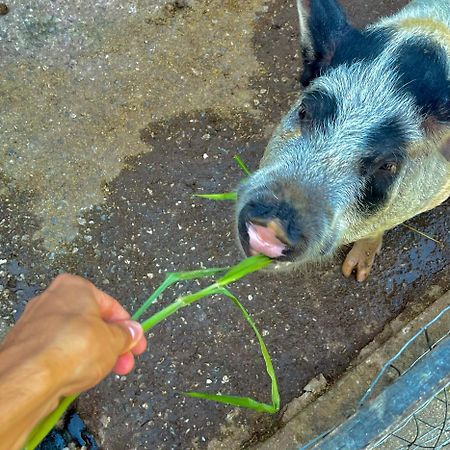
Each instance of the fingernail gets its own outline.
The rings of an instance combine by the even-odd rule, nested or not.
[[[142,329],[141,325],[137,322],[133,321],[129,321],[131,322],[128,322],[127,327],[131,336],[133,341],[137,341],[141,337],[142,333]]]

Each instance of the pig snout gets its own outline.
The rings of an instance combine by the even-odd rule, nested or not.
[[[300,231],[299,221],[297,212],[289,205],[283,202],[279,203],[259,201],[252,201],[247,204],[240,213],[238,223],[239,235],[242,247],[247,255],[263,254],[274,259],[279,259],[288,260],[297,253],[299,244],[301,244],[303,237]]]

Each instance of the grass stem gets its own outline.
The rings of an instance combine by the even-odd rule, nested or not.
[[[249,314],[238,300],[226,287],[230,284],[251,273],[261,269],[271,263],[270,258],[259,255],[245,259],[229,269],[219,280],[196,292],[180,297],[176,300],[141,323],[144,330],[146,332],[179,310],[205,297],[217,294],[221,294],[231,299],[251,326],[257,337],[266,366],[266,370],[272,381],[272,404],[261,403],[247,397],[229,396],[218,396],[217,394],[187,393],[190,397],[202,398],[252,409],[257,411],[271,413],[278,411],[280,404],[277,382],[272,363],[266,347],[261,336]],[[141,317],[161,294],[171,285],[180,281],[196,279],[213,275],[228,270],[224,268],[217,269],[205,269],[187,272],[169,273],[164,281],[136,312],[132,317],[136,320]],[[34,428],[23,450],[34,450],[56,424],[69,406],[78,396],[78,394],[64,398],[55,410]]]

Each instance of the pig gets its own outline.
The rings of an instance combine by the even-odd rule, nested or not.
[[[273,268],[298,267],[330,258],[343,246],[354,243],[341,268],[347,278],[355,271],[358,282],[366,280],[382,244],[383,233],[409,219],[442,203],[450,194],[450,0],[414,0],[398,13],[359,31],[350,24],[342,7],[334,0],[298,0],[303,67],[301,77],[302,91],[298,99],[276,129],[267,146],[258,170],[239,186],[236,214],[237,233],[241,247],[247,255],[264,254],[274,259]]]

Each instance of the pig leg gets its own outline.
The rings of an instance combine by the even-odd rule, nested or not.
[[[355,269],[356,272],[356,277],[357,281],[361,282],[366,280],[372,267],[375,257],[381,248],[382,242],[382,234],[375,236],[361,239],[355,242],[351,250],[348,254],[342,266],[342,271],[345,277],[349,277]]]

